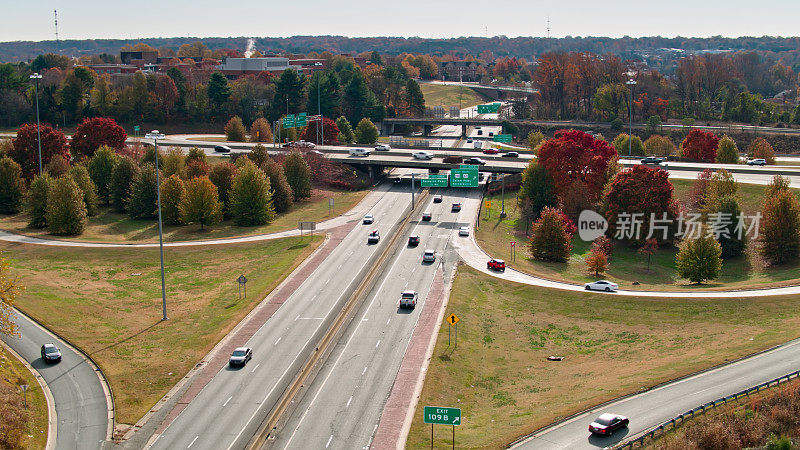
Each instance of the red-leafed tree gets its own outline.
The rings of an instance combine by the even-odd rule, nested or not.
[[[668,171],[637,165],[617,174],[611,183],[602,205],[611,235],[623,240],[634,242],[641,242],[652,237],[662,241],[671,240],[674,235],[674,224],[678,209],[673,197],[673,187],[668,178]],[[663,234],[666,229],[666,240]]]
[[[697,129],[693,129],[684,140],[681,145],[681,156],[688,159],[709,162],[714,162],[716,158],[716,152],[720,139],[713,133]]]
[[[123,150],[127,138],[127,134],[123,128],[117,124],[115,120],[111,118],[96,117],[84,119],[78,126],[70,144],[72,151],[75,156],[85,156],[90,159],[96,150],[103,145],[119,150]]]
[[[329,118],[325,117],[322,124],[323,138],[323,144],[328,145],[337,144],[338,142],[339,129],[335,122]],[[309,122],[309,124],[305,129],[304,133],[301,135],[300,139],[310,142],[315,143],[317,142],[317,130],[320,122]]]
[[[596,139],[586,133],[575,130],[561,130],[556,133],[555,138],[546,141],[540,148],[538,156],[539,163],[546,168],[553,181],[558,195],[562,196],[576,179],[582,181],[587,187],[586,196],[593,201],[599,197],[604,181],[605,172],[610,162],[617,157],[617,152],[608,142]]]
[[[9,152],[9,156],[13,159],[21,166],[23,176],[29,178],[38,173],[39,163],[39,155],[37,131],[36,124],[24,124],[17,130],[17,136],[13,141],[13,147]],[[40,129],[41,133],[41,160],[43,167],[47,166],[53,156],[60,155],[69,161],[70,157],[69,149],[65,135],[61,132],[48,125],[42,125]]]

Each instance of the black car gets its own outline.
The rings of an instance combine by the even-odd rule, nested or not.
[[[641,164],[651,165],[660,165],[664,160],[663,158],[655,157],[646,157],[640,160]]]
[[[408,246],[410,246],[414,247],[420,244],[420,237],[416,235],[410,235],[408,239]]]
[[[603,436],[609,436],[619,429],[627,427],[629,423],[629,419],[624,416],[613,414],[606,413],[602,414],[589,425],[589,431],[593,434]]]
[[[41,346],[41,356],[43,360],[47,363],[54,362],[60,362],[62,356],[60,351],[58,347],[51,343],[47,343]]]
[[[513,158],[517,158],[519,157],[519,153],[514,151],[510,151],[508,152],[503,154],[502,156],[504,157]]]
[[[435,195],[433,198],[433,203],[440,203],[443,201],[443,197],[440,195]]]
[[[422,217],[422,221],[431,221],[432,218],[432,214],[429,212],[423,212]]]
[[[486,161],[480,158],[475,157],[471,157],[463,160],[464,165],[465,164],[480,165],[485,165]]]
[[[227,146],[221,145],[217,145],[213,147],[215,152],[229,153],[231,152],[231,148]]]
[[[247,362],[251,360],[252,356],[252,348],[248,347],[239,347],[234,350],[230,358],[229,362],[230,366],[244,366]]]
[[[453,203],[451,207],[451,211],[454,212],[460,212],[461,210],[461,203]]]

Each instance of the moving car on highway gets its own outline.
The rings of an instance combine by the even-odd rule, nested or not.
[[[365,157],[370,155],[370,151],[366,149],[362,148],[353,148],[349,150],[349,155],[354,156],[365,156]]]
[[[378,230],[374,229],[369,233],[368,238],[368,244],[371,244],[378,243],[380,239],[380,235]]]
[[[245,366],[247,362],[251,360],[252,356],[252,348],[248,347],[239,347],[234,350],[230,358],[229,363],[230,367],[241,366]]]
[[[459,228],[459,236],[469,236],[469,227],[465,226]]]
[[[436,257],[435,252],[436,251],[428,249],[424,251],[422,261],[425,262],[430,263],[435,262]]]
[[[432,218],[432,214],[429,212],[423,212],[422,217],[422,221],[431,221]]]
[[[373,148],[377,151],[387,151],[391,150],[391,148],[389,144],[381,144],[379,143]]]
[[[461,210],[461,203],[453,203],[451,207],[451,212],[460,212]]]
[[[369,214],[366,214],[363,219],[362,223],[365,224],[371,224],[374,222],[374,218],[373,215]]]
[[[484,155],[485,154],[498,154],[499,152],[500,151],[496,148],[490,147],[483,150]]]
[[[504,272],[504,271],[506,267],[504,260],[498,259],[490,259],[487,263],[487,269],[491,270],[500,271]]]
[[[412,290],[406,290],[401,293],[399,304],[399,308],[414,308],[417,302],[418,296],[417,292]]]
[[[417,235],[410,235],[408,239],[408,246],[415,247],[420,244],[420,237]]]
[[[610,436],[616,431],[622,428],[627,427],[629,423],[629,419],[624,416],[613,414],[605,413],[602,414],[590,424],[588,429],[592,434],[604,436]]]
[[[747,165],[755,166],[755,165],[759,166],[763,166],[767,165],[767,163],[765,159],[758,158],[758,159],[747,160]]]
[[[465,158],[463,161],[464,164],[481,165],[485,165],[486,161],[480,158],[476,157],[471,157],[469,158]]]
[[[641,164],[648,165],[660,165],[664,160],[663,158],[650,156],[651,157],[646,157],[640,160]]]
[[[614,283],[607,280],[600,280],[585,284],[585,290],[596,290],[609,292],[618,290],[618,284]]]
[[[508,152],[507,152],[502,155],[503,157],[512,158],[517,158],[519,157],[519,153],[515,151],[510,151]]]
[[[47,343],[41,346],[41,356],[45,363],[56,362],[60,362],[62,357],[61,353],[58,347],[51,343]]]
[[[227,146],[223,145],[217,145],[213,147],[215,152],[227,153],[231,152],[231,148]]]
[[[433,198],[433,203],[441,203],[443,200],[443,196],[441,195],[435,195]]]
[[[429,152],[425,151],[419,151],[412,153],[413,158],[418,159],[426,160],[430,160],[433,158],[433,154]]]

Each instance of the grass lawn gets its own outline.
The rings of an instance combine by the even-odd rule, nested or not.
[[[4,347],[0,345],[0,383],[4,391],[18,392],[20,399],[19,407],[24,409],[20,414],[29,414],[25,429],[21,430],[21,448],[38,449],[45,448],[48,435],[48,410],[45,395],[34,377],[23,363],[6,351]],[[0,411],[17,408],[15,404],[5,403],[0,406]],[[24,383],[29,386],[24,398],[19,386]],[[23,406],[26,399],[27,403],[27,411]]]
[[[221,246],[170,248],[165,249],[168,321],[161,322],[161,293],[158,249],[83,249],[4,243],[0,247],[25,289],[16,303],[19,308],[47,325],[90,354],[97,361],[110,381],[114,393],[118,423],[134,423],[255,306],[320,244],[321,235],[301,241],[296,237],[252,243]],[[236,279],[241,273],[248,278],[247,299],[238,299]]]
[[[353,208],[369,191],[338,191],[313,189],[311,198],[295,203],[290,211],[279,216],[270,224],[254,227],[237,227],[229,220],[212,227],[207,227],[201,231],[199,226],[194,225],[184,226],[164,226],[164,238],[166,242],[177,241],[222,238],[272,233],[287,230],[296,229],[299,221],[311,221],[320,222],[334,217]],[[27,212],[9,216],[0,216],[0,228],[16,233],[39,237],[98,242],[134,242],[139,243],[158,242],[158,227],[157,220],[132,220],[125,214],[116,213],[110,208],[101,208],[101,212],[96,216],[90,218],[89,223],[83,234],[72,237],[54,236],[49,234],[46,229],[42,230],[27,228],[28,218]],[[329,213],[329,198],[334,198],[335,205],[333,215]]]
[[[422,406],[427,405],[461,407],[464,424],[456,430],[457,448],[503,448],[516,438],[590,406],[787,341],[800,336],[800,300],[797,296],[712,300],[707,299],[619,297],[593,293],[571,292],[517,284],[491,277],[462,265],[456,275],[447,310],[460,318],[457,347],[447,345],[447,323],[441,326],[407,443],[408,448],[430,447],[430,426],[422,423]],[[435,430],[435,448],[447,448],[451,443],[451,429],[439,426]],[[565,356],[561,362],[546,361],[549,355]]]
[[[460,86],[452,85],[445,85],[426,83],[420,83],[420,87],[422,91],[425,101],[426,107],[442,106],[446,107],[459,106],[459,96],[461,96],[461,107],[464,108],[477,105],[484,102],[484,98],[473,90],[467,87],[463,87],[463,91]]]
[[[754,246],[750,244],[746,255],[723,261],[721,276],[716,280],[699,285],[692,284],[687,280],[678,278],[675,268],[676,247],[661,248],[652,258],[649,272],[646,257],[638,253],[638,248],[617,242],[607,272],[599,276],[618,283],[621,287],[647,290],[680,289],[725,289],[776,286],[795,284],[800,276],[800,265],[792,264],[778,268],[767,268],[761,260]],[[520,218],[520,211],[516,204],[516,191],[506,195],[506,218],[500,219],[500,194],[486,198],[492,201],[492,208],[481,212],[480,227],[475,236],[481,247],[492,255],[506,260],[510,260],[509,241],[518,241],[516,261],[509,263],[511,267],[532,274],[556,280],[581,283],[595,280],[594,274],[588,272],[584,260],[590,249],[590,244],[574,236],[572,254],[567,264],[536,261],[527,256],[526,224]],[[739,194],[740,201],[745,214],[750,215],[760,211],[765,185],[741,184]],[[681,199],[687,196],[693,180],[674,179],[675,197]],[[632,285],[635,281],[641,285]]]

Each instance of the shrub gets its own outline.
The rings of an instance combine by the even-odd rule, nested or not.
[[[48,174],[44,173],[41,177],[37,176],[32,182],[26,200],[26,207],[30,217],[28,226],[37,229],[45,228],[47,225],[46,214],[47,216],[47,198],[50,186],[52,180]]]
[[[23,198],[23,186],[21,178],[22,171],[19,164],[9,157],[2,157],[0,160],[0,213],[5,214],[14,214],[19,212]]]
[[[311,191],[311,175],[310,168],[299,152],[294,151],[288,154],[283,163],[283,167],[286,178],[291,188],[295,202],[300,199],[310,197]]]
[[[547,207],[543,209],[539,219],[534,224],[530,246],[531,254],[537,260],[557,262],[567,262],[571,249],[570,237],[565,228],[561,211],[554,208]]]
[[[265,174],[269,181],[271,193],[272,204],[276,213],[284,213],[290,209],[293,197],[293,191],[285,175],[283,166],[272,160],[268,160],[262,167]]]
[[[700,173],[699,173],[693,183],[688,196],[687,207],[694,210],[700,210],[704,208],[709,186],[714,173],[711,169],[705,169]]]
[[[84,203],[88,216],[93,216],[97,214],[98,202],[96,188],[89,175],[87,168],[81,164],[70,167],[69,174],[81,190],[82,191]]]
[[[149,146],[151,147],[146,147],[143,153],[138,161],[140,165],[147,164],[156,165],[156,151],[155,147]],[[160,167],[162,165],[165,158],[165,154],[163,150],[159,148],[158,153],[158,162]]]
[[[196,147],[194,147],[189,150],[185,160],[186,166],[192,161],[196,160],[201,162],[206,163],[206,155],[203,150]]]
[[[50,185],[47,196],[47,211],[46,220],[49,231],[53,234],[60,235],[77,235],[83,232],[87,221],[87,214],[81,190],[72,178],[68,176],[62,176],[52,181]]]
[[[377,127],[372,122],[369,118],[363,117],[356,127],[354,131],[356,142],[360,144],[373,144],[377,141],[379,134]]]
[[[258,118],[251,124],[250,131],[250,138],[251,142],[273,142],[274,138],[272,132],[269,122],[264,118]]]
[[[606,272],[608,265],[608,259],[605,253],[592,249],[585,259],[585,262],[589,271],[589,272],[593,272],[596,277],[601,273]]]
[[[127,133],[111,118],[95,117],[84,119],[82,123],[78,125],[70,143],[70,147],[75,156],[84,156],[90,158],[94,155],[95,151],[102,146],[107,146],[117,150],[121,150],[126,146]]]
[[[663,157],[665,158],[676,154],[676,148],[671,139],[667,137],[659,135],[652,135],[644,143],[645,155],[650,156]]]
[[[180,208],[180,204],[184,195],[184,181],[178,176],[174,174],[165,179],[162,184],[161,189],[162,217],[164,224],[171,225],[177,225],[181,223]]]
[[[222,162],[213,165],[210,170],[208,176],[212,183],[216,186],[220,202],[222,203],[225,209],[224,211],[228,211],[229,203],[229,193],[232,185],[232,181],[235,175],[236,170],[236,166],[229,162]]]
[[[185,168],[185,160],[184,155],[181,149],[176,147],[174,147],[169,149],[159,162],[160,169],[165,179],[173,175],[176,175],[182,178]]]
[[[218,196],[217,189],[207,176],[202,176],[191,179],[184,184],[184,195],[179,205],[181,221],[187,224],[196,223],[200,224],[202,230],[207,225],[213,225],[219,223],[222,219],[222,205],[218,200]]]
[[[722,263],[721,254],[721,246],[705,229],[698,238],[692,239],[686,239],[681,242],[678,253],[676,256],[676,265],[679,276],[699,284],[706,280],[712,280],[717,278],[721,270]]]
[[[339,136],[338,134],[337,140],[347,145],[352,144],[356,138],[350,123],[349,122],[346,117],[342,116],[335,120],[335,122],[339,131]]]
[[[624,124],[622,120],[619,118],[614,118],[610,123],[610,129],[613,131],[618,131],[622,129]]]
[[[748,148],[748,155],[753,158],[759,159],[760,158],[766,160],[767,164],[775,164],[775,153],[772,147],[766,139],[758,137],[752,142]]]
[[[545,137],[541,131],[530,131],[527,138],[529,148],[533,151],[538,150],[539,146],[545,141]]]
[[[735,196],[738,191],[738,183],[730,172],[724,169],[720,169],[712,175],[707,186],[704,199],[702,203],[702,211],[705,215],[715,210],[719,198],[726,196]]]
[[[761,240],[761,254],[767,262],[773,265],[780,265],[797,259],[800,254],[800,204],[794,194],[788,191],[779,191],[772,196],[765,199],[759,233]]]
[[[69,161],[61,155],[54,155],[50,161],[47,165],[46,170],[51,177],[56,178],[65,175],[69,171],[70,165]]]
[[[697,129],[692,129],[683,141],[681,145],[681,156],[688,159],[692,160],[710,162],[714,162],[716,158],[716,152],[719,142],[719,138],[713,133]]]
[[[246,139],[246,130],[244,126],[240,117],[234,115],[227,123],[224,128],[227,140],[229,141],[244,142]]]
[[[627,133],[619,133],[612,143],[619,155],[642,155],[645,153],[641,138],[634,135],[632,139]],[[630,144],[630,150],[628,149]]]
[[[789,191],[790,182],[789,178],[781,175],[775,175],[767,186],[764,194],[765,198],[769,198],[773,196],[782,191]]]
[[[233,180],[230,197],[230,210],[235,224],[241,226],[252,226],[261,225],[271,222],[274,218],[274,212],[271,201],[270,184],[264,173],[249,161],[240,168]]]
[[[139,166],[130,156],[121,156],[118,160],[112,172],[111,187],[111,192],[112,202],[115,208],[119,212],[123,212],[127,209],[127,204],[131,194],[131,186],[139,171]]]
[[[256,144],[251,152],[246,156],[258,167],[263,168],[263,166],[270,157],[268,151],[266,147],[260,144]]]
[[[145,164],[137,175],[131,186],[131,193],[127,208],[128,215],[134,219],[144,219],[157,217],[157,198],[158,194],[157,187],[156,171],[155,166],[149,164]]]
[[[89,174],[96,188],[98,198],[104,202],[104,204],[109,204],[111,200],[112,177],[115,163],[116,164],[118,157],[113,149],[107,146],[102,146],[96,150],[88,165]]]
[[[739,153],[738,148],[734,140],[726,135],[719,141],[716,157],[716,162],[724,164],[735,164],[739,163]]]
[[[38,174],[39,166],[39,155],[37,129],[36,124],[24,124],[17,131],[17,136],[13,141],[13,146],[8,155],[17,162],[21,167],[24,178],[31,178],[34,174]],[[63,133],[47,125],[40,126],[41,136],[41,161],[43,166],[47,166],[54,155],[61,155],[65,160],[69,160],[70,156],[67,140]]]

